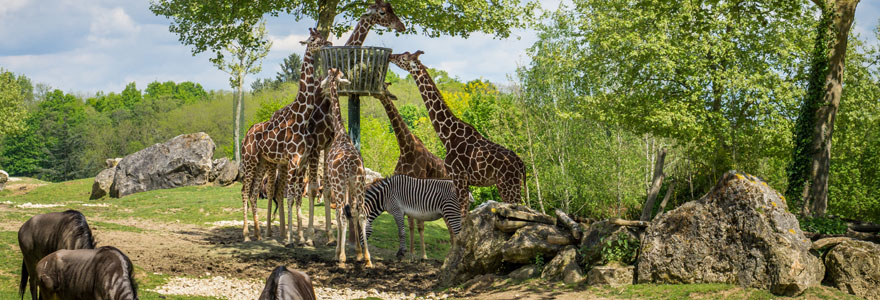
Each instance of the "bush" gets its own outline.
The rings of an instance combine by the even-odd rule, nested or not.
[[[637,254],[640,244],[638,240],[632,238],[630,235],[621,232],[614,236],[609,236],[603,239],[601,243],[601,260],[603,264],[607,264],[611,262],[618,262],[627,265],[629,265],[635,262]]]
[[[804,217],[799,219],[800,227],[803,231],[822,234],[842,234],[846,233],[847,227],[847,223],[839,218],[818,217],[814,218]]]

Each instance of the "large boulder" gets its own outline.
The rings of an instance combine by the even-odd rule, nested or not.
[[[239,166],[237,163],[229,161],[229,159],[224,157],[224,158],[214,160],[212,163],[212,168],[208,177],[208,181],[216,185],[226,186],[235,182],[239,175]]]
[[[511,234],[494,229],[496,217],[495,211],[500,207],[513,205],[491,201],[483,204],[471,211],[463,221],[462,230],[456,237],[456,241],[446,257],[440,271],[440,285],[446,287],[464,282],[478,275],[492,273],[502,267],[502,250]]]
[[[92,191],[89,198],[91,200],[99,199],[105,197],[110,193],[110,189],[112,185],[116,171],[115,166],[110,168],[102,170],[96,177],[92,187]]]
[[[554,236],[561,237],[565,237],[566,233],[555,226],[539,223],[532,223],[517,230],[509,240],[505,244],[502,249],[503,259],[507,262],[523,264],[531,263],[535,261],[536,256],[548,257],[553,257],[561,249],[560,245],[553,244],[548,241],[548,237]]]
[[[827,269],[827,279],[829,283],[841,290],[860,297],[863,297],[869,300],[880,300],[880,245],[868,242],[851,240],[840,243],[834,247],[825,255],[825,266]]]
[[[1,192],[4,188],[9,179],[9,177],[8,173],[2,170],[0,170],[0,190]]]
[[[817,257],[810,252],[811,243],[804,235],[795,216],[787,211],[784,198],[759,178],[731,171],[725,174],[711,191],[701,199],[689,202],[656,218],[647,229],[642,240],[637,270],[639,283],[727,283],[768,290],[775,294],[796,295],[808,288],[819,284],[823,278],[824,267]]]
[[[627,266],[616,264],[610,264],[612,265],[600,266],[595,266],[588,272],[587,277],[588,284],[593,285],[606,285],[615,286],[630,285],[633,283],[634,275],[634,266],[628,265]]]
[[[508,274],[508,277],[515,280],[524,280],[536,277],[542,273],[542,269],[538,265],[530,264],[531,265],[526,265]]]
[[[206,184],[209,173],[212,168],[212,160],[215,144],[207,134],[201,133],[179,135],[164,143],[154,145],[127,156],[118,163],[110,191],[110,197],[120,197],[144,191]]]
[[[578,263],[577,256],[577,251],[575,246],[569,245],[560,251],[545,267],[540,277],[546,280],[563,280],[564,283],[569,284],[579,284],[585,282],[586,280],[582,269]]]

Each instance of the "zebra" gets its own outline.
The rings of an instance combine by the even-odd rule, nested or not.
[[[400,242],[400,248],[396,255],[398,259],[402,259],[407,250],[405,243],[406,239],[406,232],[404,221],[404,215],[422,221],[431,221],[443,218],[449,231],[450,241],[454,243],[456,235],[460,232],[462,219],[460,207],[452,180],[432,179],[419,179],[403,175],[395,175],[375,181],[368,186],[365,193],[364,208],[367,216],[366,239],[372,234],[372,222],[385,211],[393,216],[397,225]],[[426,260],[423,225],[419,229],[422,248],[422,258]],[[409,247],[413,247],[411,239]],[[471,194],[471,203],[473,199]]]

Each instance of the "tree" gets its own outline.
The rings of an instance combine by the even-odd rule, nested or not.
[[[225,60],[220,56],[210,59],[216,67],[230,75],[230,84],[236,91],[238,96],[234,103],[234,140],[235,144],[234,153],[234,158],[236,162],[240,162],[241,154],[240,146],[241,136],[243,130],[244,98],[244,79],[247,74],[257,74],[261,69],[261,61],[267,54],[273,42],[267,40],[267,34],[265,28],[265,22],[260,22],[258,26],[251,28],[253,29],[248,37],[241,38],[228,44],[226,50],[232,56],[230,60]]]
[[[298,82],[300,77],[300,73],[302,62],[302,57],[296,53],[292,53],[286,58],[285,58],[281,64],[281,71],[277,73],[275,82],[279,85],[283,83],[292,82]]]
[[[789,183],[786,193],[790,199],[799,199],[803,207],[801,213],[805,215],[823,216],[828,206],[828,181],[831,157],[832,134],[843,88],[844,71],[848,37],[859,0],[812,0],[821,12],[821,17],[816,29],[815,42],[812,54],[810,76],[806,97],[803,102],[794,129],[794,146],[791,163],[788,169]]]
[[[25,129],[25,120],[27,113],[25,106],[25,99],[29,90],[22,89],[22,82],[20,78],[27,78],[22,76],[17,79],[13,73],[0,69],[0,136],[10,135]],[[29,92],[32,98],[32,88]],[[28,85],[29,87],[29,80],[27,80]]]

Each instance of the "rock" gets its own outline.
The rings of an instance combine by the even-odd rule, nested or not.
[[[212,168],[208,176],[208,181],[213,183],[217,185],[226,186],[234,183],[239,176],[239,167],[237,163],[231,162],[230,163],[229,159],[224,157],[224,158],[214,160],[212,163]]]
[[[5,185],[8,181],[9,180],[9,176],[7,172],[2,170],[0,170],[0,191],[2,191],[4,189]]]
[[[513,205],[504,203],[489,201],[472,210],[462,222],[462,230],[456,237],[456,242],[449,251],[440,269],[440,286],[449,287],[469,280],[475,276],[494,272],[502,266],[502,250],[511,234],[494,230],[495,215],[493,211],[500,207]]]
[[[212,157],[216,145],[206,133],[196,133],[180,135],[164,143],[154,145],[127,156],[122,159],[117,166],[110,192],[111,197],[121,197],[135,193],[152,190],[207,184],[208,175],[212,168]]]
[[[766,289],[775,294],[796,295],[821,282],[825,270],[818,258],[810,253],[811,242],[805,238],[794,215],[788,212],[784,198],[759,178],[731,171],[725,174],[711,191],[699,200],[689,202],[656,218],[647,229],[641,243],[637,278],[639,283],[728,283],[748,287]]]
[[[825,256],[825,265],[827,269],[827,279],[832,285],[841,290],[848,293],[871,300],[880,300],[880,245],[868,242],[851,240],[845,241],[832,248]]]
[[[502,249],[503,257],[504,261],[514,263],[524,264],[531,263],[535,261],[536,256],[540,255],[546,258],[553,257],[561,247],[557,245],[549,243],[546,238],[552,235],[562,235],[567,234],[556,227],[540,223],[533,223],[516,231],[512,237],[505,243]]]
[[[98,173],[93,184],[91,193],[89,199],[93,200],[102,198],[106,196],[110,193],[110,189],[114,179],[114,176],[116,172],[116,167],[105,169]]]
[[[634,266],[625,266],[615,264],[611,265],[594,267],[587,273],[587,282],[591,285],[607,285],[616,286],[629,285],[633,284],[634,278]]]
[[[524,280],[536,277],[540,274],[542,270],[538,266],[533,264],[529,264],[522,267],[508,274],[508,277],[515,280]]]
[[[122,159],[123,158],[113,158],[111,159],[106,159],[105,162],[105,168],[109,169],[111,168],[115,168]]]
[[[369,184],[378,179],[379,179],[383,178],[381,174],[377,172],[365,167],[364,169],[365,171],[365,184]]]
[[[496,219],[495,224],[495,228],[503,232],[512,233],[523,227],[533,223],[532,222],[524,221],[511,220],[501,219]]]
[[[843,242],[852,240],[852,238],[846,237],[832,237],[828,238],[823,238],[812,242],[811,250],[820,250],[833,247]]]
[[[562,279],[566,284],[579,284],[585,282],[586,278],[584,276],[583,271],[577,260],[577,252],[575,246],[567,246],[562,250],[545,266],[541,275],[541,278],[547,280],[558,280]]]
[[[583,263],[587,265],[597,265],[602,264],[601,259],[601,251],[604,248],[609,246],[603,242],[607,237],[615,240],[619,239],[621,234],[625,238],[631,241],[639,241],[640,228],[634,227],[623,226],[615,224],[609,220],[600,220],[592,223],[585,232],[580,244],[578,248],[584,251]]]

